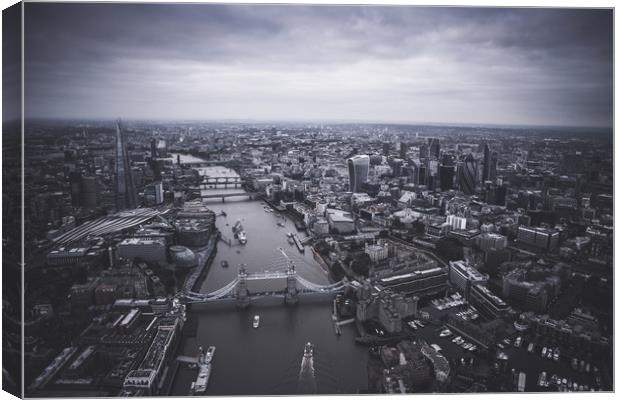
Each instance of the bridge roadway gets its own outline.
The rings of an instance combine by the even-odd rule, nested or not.
[[[248,273],[242,268],[236,278],[223,287],[210,293],[200,293],[184,290],[176,295],[185,302],[190,304],[203,303],[208,303],[216,301],[235,300],[244,307],[248,305],[251,300],[267,296],[274,297],[284,297],[287,302],[295,303],[300,294],[313,293],[333,294],[341,291],[349,284],[345,279],[341,281],[326,285],[320,285],[306,280],[298,275],[291,265],[286,271],[269,271],[254,273]],[[274,291],[267,291],[255,293],[250,293],[247,287],[247,281],[266,280],[277,280],[275,279],[285,280],[286,284],[282,290]]]
[[[249,192],[244,191],[244,192],[227,193],[223,194],[202,194],[201,192],[201,196],[203,199],[207,199],[220,198],[223,200],[226,198],[233,197],[248,196],[251,200],[252,199],[259,194],[256,192]]]

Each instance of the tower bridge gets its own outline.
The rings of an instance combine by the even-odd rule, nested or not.
[[[331,284],[323,285],[314,283],[309,281],[297,274],[293,263],[284,252],[281,248],[280,250],[287,260],[287,266],[285,270],[268,271],[260,272],[247,272],[245,268],[241,267],[237,276],[231,282],[219,289],[209,293],[201,293],[190,291],[182,291],[176,295],[186,303],[190,304],[215,302],[221,300],[235,300],[238,306],[243,308],[250,305],[252,299],[257,299],[263,297],[283,297],[286,304],[297,304],[300,294],[309,293],[322,293],[329,294],[341,292],[350,283],[345,279]],[[267,291],[255,293],[250,293],[248,286],[248,281],[261,281],[278,280],[285,280],[286,283],[282,289],[274,291]]]

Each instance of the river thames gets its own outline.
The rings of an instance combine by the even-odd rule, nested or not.
[[[198,320],[196,337],[185,338],[177,352],[181,355],[195,356],[198,347],[216,346],[216,350],[207,395],[281,395],[298,393],[298,378],[305,342],[311,342],[315,345],[314,358],[317,394],[354,394],[367,388],[367,347],[355,344],[356,328],[352,325],[343,326],[341,337],[335,334],[331,316],[331,295],[300,297],[299,305],[285,306],[282,298],[264,298],[254,301],[247,310],[238,310],[233,303],[208,305],[206,309],[190,311],[188,316]],[[314,260],[310,248],[303,254],[287,241],[286,232],[296,232],[293,222],[275,211],[268,212],[264,203],[244,197],[232,197],[223,202],[219,199],[210,199],[203,202],[217,214],[224,210],[226,216],[217,215],[216,225],[223,235],[233,241],[231,247],[222,241],[218,242],[217,253],[202,285],[201,292],[207,293],[224,286],[235,278],[241,265],[249,272],[281,270],[286,267],[286,260],[278,249],[282,248],[294,263],[297,273],[313,283],[322,284],[330,283],[326,271]],[[186,395],[197,371],[181,367],[173,384],[171,395]],[[270,282],[250,281],[249,286],[250,292],[278,290],[285,286],[284,280]],[[247,245],[242,245],[234,240],[231,229],[236,220],[240,220],[247,234]],[[209,167],[200,172],[215,175],[221,173],[234,174],[234,172],[220,167]],[[234,188],[211,188],[205,190],[210,194],[242,191]],[[260,326],[256,330],[252,326],[253,315],[260,315]],[[227,269],[220,264],[223,260],[229,262]]]

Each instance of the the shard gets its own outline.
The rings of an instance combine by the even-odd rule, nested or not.
[[[126,139],[123,132],[120,119],[116,120],[116,206],[117,210],[131,209],[137,207],[137,201],[136,194],[126,143]]]

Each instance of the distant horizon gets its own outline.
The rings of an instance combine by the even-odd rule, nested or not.
[[[121,121],[132,122],[177,123],[237,123],[242,124],[246,123],[267,124],[308,124],[331,125],[387,125],[410,126],[458,127],[469,128],[481,127],[484,128],[504,128],[509,129],[516,128],[565,129],[578,130],[585,129],[608,130],[614,131],[614,126],[572,125],[539,125],[517,124],[502,124],[478,122],[469,123],[461,122],[418,122],[396,121],[351,120],[325,119],[321,120],[283,119],[226,118],[166,118],[162,117],[158,118],[132,118],[119,116],[121,117],[81,117],[77,118],[69,117],[34,117],[24,118],[24,124],[31,121],[70,122],[104,122],[108,121],[113,122],[120,118]],[[5,123],[18,122],[19,118],[5,121]]]

